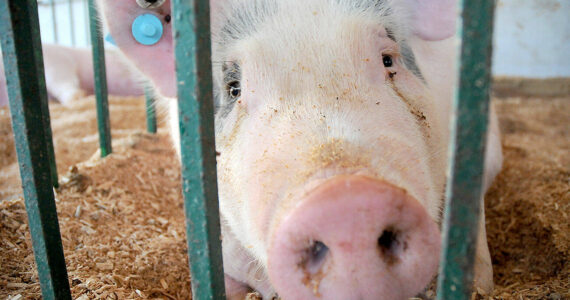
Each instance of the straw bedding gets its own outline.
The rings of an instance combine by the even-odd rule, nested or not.
[[[79,299],[190,299],[190,293],[183,209],[180,191],[179,165],[166,132],[153,135],[144,133],[144,100],[140,98],[110,98],[111,116],[115,153],[104,159],[98,159],[94,101],[91,96],[66,107],[56,104],[50,106],[61,186],[55,193],[65,255],[73,297]],[[505,161],[503,170],[487,195],[486,206],[488,237],[494,266],[496,289],[492,295],[473,294],[473,299],[570,299],[570,225],[569,221],[570,205],[570,97],[544,99],[512,97],[493,101],[500,115]],[[39,299],[41,295],[35,268],[10,126],[8,110],[0,108],[0,299]]]

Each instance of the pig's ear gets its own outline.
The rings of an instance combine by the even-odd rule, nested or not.
[[[413,15],[413,32],[419,37],[425,40],[429,40],[433,41],[446,39],[454,35],[456,20],[458,18],[457,7],[457,0],[409,0],[409,4],[414,8],[412,9]]]

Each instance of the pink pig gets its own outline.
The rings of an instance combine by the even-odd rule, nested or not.
[[[242,299],[248,291],[255,290],[267,299],[405,299],[422,293],[436,275],[441,243],[440,226],[446,178],[450,110],[455,72],[455,0],[314,0],[310,1],[288,0],[211,1],[213,42],[212,54],[216,113],[216,145],[219,155],[217,163],[224,266],[228,299]],[[136,67],[149,78],[170,107],[173,139],[179,148],[174,66],[169,1],[99,0],[106,22],[119,47]],[[151,47],[139,44],[130,33],[132,21],[143,14],[153,14],[164,27],[164,37]],[[475,286],[489,291],[493,288],[492,271],[482,214],[477,248]],[[496,117],[492,113],[487,147],[485,187],[489,185],[500,169],[502,160]]]
[[[91,48],[77,48],[48,44],[42,45],[44,63],[46,86],[50,97],[55,99],[64,104],[66,104],[85,95],[94,93],[94,80]],[[109,49],[105,51],[108,91],[109,94],[119,96],[138,96],[143,95],[142,81],[138,83],[127,63],[120,52],[116,50]],[[8,102],[3,64],[0,60],[0,107],[5,106]]]

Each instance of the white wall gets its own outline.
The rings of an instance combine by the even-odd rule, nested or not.
[[[498,0],[496,8],[494,39],[493,74],[501,76],[511,76],[535,78],[562,77],[570,77],[570,0]]]

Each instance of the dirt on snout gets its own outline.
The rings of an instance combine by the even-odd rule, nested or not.
[[[144,98],[110,98],[110,104],[115,153],[102,160],[96,154],[98,145],[93,97],[66,106],[51,104],[51,114],[61,187],[56,190],[56,202],[73,299],[191,299],[178,161],[167,134],[162,128],[158,135],[144,134]],[[512,97],[493,100],[500,117],[505,160],[503,169],[486,196],[487,233],[494,267],[496,289],[492,295],[473,294],[474,299],[570,299],[570,225],[568,215],[570,211],[570,96],[550,99]],[[8,111],[4,108],[0,112],[0,299],[37,299],[41,297],[21,190]]]

